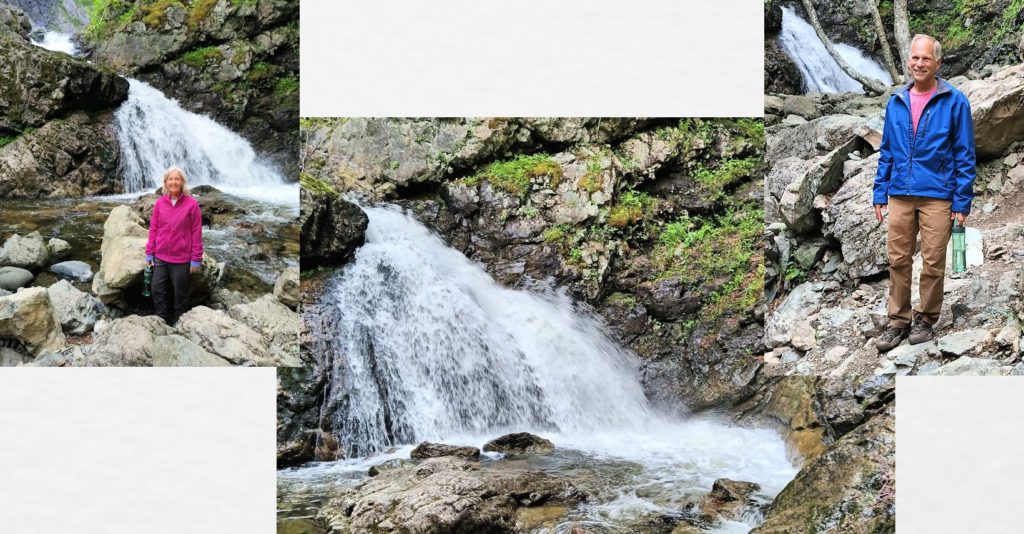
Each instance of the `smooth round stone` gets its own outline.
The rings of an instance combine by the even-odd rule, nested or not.
[[[8,266],[0,267],[0,288],[10,291],[15,291],[19,288],[27,286],[32,281],[34,277],[30,271],[18,267]]]
[[[93,277],[90,265],[85,262],[74,260],[57,263],[51,266],[49,270],[55,273],[60,277],[81,282],[89,282]]]

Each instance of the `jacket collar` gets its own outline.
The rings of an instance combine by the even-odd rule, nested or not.
[[[937,80],[936,95],[951,92],[953,89],[952,85],[942,78],[937,76]],[[894,93],[894,96],[898,96],[904,99],[909,99],[909,91],[913,84],[913,80],[910,80]]]

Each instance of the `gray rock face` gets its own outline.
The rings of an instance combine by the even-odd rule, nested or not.
[[[33,357],[44,352],[60,350],[66,346],[66,340],[62,331],[60,321],[45,288],[36,287],[23,289],[11,295],[0,297],[0,337],[20,341]]]
[[[24,236],[14,235],[7,239],[0,251],[0,265],[19,267],[25,269],[37,269],[46,265],[49,254],[46,244],[39,232],[33,232]]]
[[[47,292],[65,333],[76,335],[81,335],[91,331],[96,322],[104,312],[104,305],[95,297],[77,289],[64,279],[47,288]]]
[[[108,112],[93,114],[75,111],[69,115],[52,120],[35,130],[20,136],[15,141],[0,149],[0,196],[15,198],[37,198],[49,196],[75,196],[122,193],[123,187],[117,172],[120,151],[117,140],[110,126],[112,114]]]
[[[303,269],[308,270],[321,266],[345,264],[351,258],[357,248],[363,244],[368,220],[366,214],[357,206],[340,198],[327,195],[315,195],[303,189],[301,195],[300,227],[301,231],[301,265]]]
[[[248,365],[269,366],[288,365],[281,360],[279,351],[271,351],[267,340],[262,335],[245,324],[230,317],[222,312],[218,312],[204,306],[197,306],[181,316],[177,325],[178,332],[207,351],[223,358],[236,365]],[[298,332],[296,327],[292,332]]]
[[[975,129],[976,148],[979,159],[990,159],[998,156],[1006,150],[1014,140],[1024,138],[1024,65],[1016,65],[1002,70],[987,78],[979,80],[968,80],[959,88],[970,101]]]
[[[356,489],[344,492],[325,504],[319,516],[336,532],[512,532],[515,524],[515,513],[519,509],[548,504],[572,505],[584,499],[585,495],[567,480],[551,474],[510,469],[495,470],[482,468],[474,462],[449,457],[428,459],[413,467],[400,467],[383,471]]]
[[[30,271],[18,267],[0,266],[0,290],[4,290],[12,292],[19,288],[27,286],[33,280],[34,276]]]
[[[800,322],[806,322],[807,317],[818,310],[821,300],[821,291],[812,283],[808,282],[798,286],[787,296],[785,301],[774,311],[766,322],[765,335],[765,345],[770,348],[789,344],[792,339],[792,331]]]
[[[798,175],[786,188],[779,200],[779,213],[789,229],[798,234],[811,233],[818,229],[820,220],[818,210],[815,206],[815,198],[819,195],[835,193],[842,185],[843,171],[843,162],[856,145],[855,139],[842,145],[825,155],[815,158],[802,174]]]
[[[300,329],[300,319],[298,314],[282,304],[273,295],[266,295],[250,303],[236,305],[231,307],[227,313],[230,317],[245,324],[254,330],[263,334],[269,341],[268,349],[278,366],[291,367],[302,365],[299,356],[299,345],[298,333]]]
[[[153,366],[154,360],[156,338],[170,334],[172,330],[158,316],[133,316],[113,320],[94,336],[92,345],[86,349],[85,358],[79,365],[104,367],[109,366]]]
[[[999,361],[990,359],[980,358],[974,358],[967,356],[962,356],[956,360],[937,369],[932,374],[938,376],[956,376],[960,375],[981,376],[1000,376],[1007,375],[1010,371],[1009,367],[1002,367]]]
[[[887,225],[877,223],[870,197],[871,188],[874,181],[878,158],[876,154],[857,163],[844,183],[832,198],[830,203],[822,213],[825,235],[835,238],[840,243],[843,259],[848,264],[850,276],[863,277],[888,272],[888,258],[886,245]]]
[[[28,16],[20,9],[12,5],[0,5],[0,32],[11,32],[23,38],[27,37],[32,28],[31,22]]]
[[[231,366],[230,362],[226,360],[208,352],[193,342],[179,335],[158,336],[154,341],[152,366],[161,367],[185,367],[208,366]]]
[[[21,36],[11,32],[0,32],[0,129],[19,131],[27,127],[38,127],[53,119],[75,110],[97,111],[114,108],[127,98],[128,81],[109,72],[101,70],[85,61],[37,47]]]
[[[93,277],[93,273],[90,265],[84,262],[75,260],[71,260],[54,264],[50,266],[50,271],[62,278],[83,282],[87,282],[91,281]]]

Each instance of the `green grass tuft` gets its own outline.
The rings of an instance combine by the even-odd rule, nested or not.
[[[563,172],[559,164],[549,156],[544,154],[536,154],[528,156],[519,156],[511,160],[491,163],[473,175],[463,179],[464,183],[468,185],[476,185],[485,180],[489,182],[492,186],[522,198],[529,194],[532,179],[539,177],[548,177],[552,188],[562,179]]]

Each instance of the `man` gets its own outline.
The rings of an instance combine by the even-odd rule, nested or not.
[[[875,341],[879,352],[891,350],[908,337],[912,345],[934,338],[933,327],[941,311],[947,245],[954,219],[962,225],[970,213],[975,175],[975,145],[970,105],[965,96],[936,74],[941,64],[941,44],[932,37],[918,34],[912,40],[908,64],[913,81],[893,94],[887,105],[878,168],[873,190],[873,200],[876,218],[881,224],[884,212],[888,212],[887,246],[890,268],[890,287],[888,301],[889,328]],[[911,314],[911,291],[912,263],[918,233],[920,233],[923,267],[920,277],[920,305]]]

